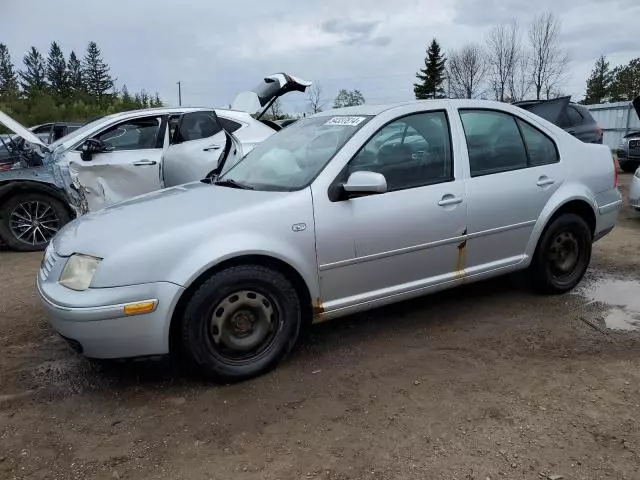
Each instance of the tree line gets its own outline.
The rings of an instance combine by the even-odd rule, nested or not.
[[[493,26],[487,34],[483,42],[470,42],[445,54],[435,37],[429,44],[423,64],[416,74],[413,90],[416,99],[453,98],[470,98],[493,99],[504,102],[512,102],[530,99],[550,99],[564,96],[563,88],[567,80],[570,57],[560,42],[561,24],[558,18],[550,13],[542,13],[535,16],[524,29],[515,21]],[[628,64],[612,67],[605,57],[601,56],[597,61],[586,83],[585,97],[579,103],[590,104],[631,100],[640,95],[640,58],[633,59]],[[351,91],[341,90],[333,103],[334,108],[357,105],[365,102],[364,96],[357,90]],[[307,93],[307,105],[312,114],[321,111],[326,105],[322,98],[322,88],[315,84]]]
[[[29,126],[52,121],[85,121],[100,116],[121,111],[141,108],[158,107],[163,105],[157,93],[153,96],[144,90],[133,94],[129,93],[125,84],[120,91],[115,89],[116,78],[111,76],[110,67],[104,60],[100,50],[95,42],[89,42],[82,60],[72,50],[66,58],[58,42],[53,41],[50,46],[46,60],[36,47],[31,47],[24,56],[22,68],[16,68],[12,60],[8,47],[0,42],[0,109],[25,125]]]
[[[425,66],[417,72],[418,82],[414,84],[414,92],[417,99],[436,98],[492,98],[499,101],[511,102],[534,98],[538,100],[556,98],[564,95],[562,88],[567,80],[569,56],[560,43],[561,23],[552,13],[543,13],[536,16],[527,27],[525,36],[516,21],[492,27],[483,43],[469,43],[444,55],[436,39],[432,40],[425,59]],[[640,94],[640,58],[632,60],[627,64],[612,69],[604,56],[599,58],[587,82],[585,98],[580,102],[587,104],[631,100]]]

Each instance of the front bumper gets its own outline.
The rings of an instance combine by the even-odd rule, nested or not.
[[[161,282],[112,288],[92,289],[82,292],[72,291],[58,284],[44,280],[39,275],[37,283],[38,293],[54,329],[76,349],[88,357],[103,359],[125,358],[169,354],[169,328],[175,306],[183,290],[180,286],[167,282]],[[127,316],[123,312],[123,305],[148,300],[158,300],[154,311],[144,314]]]

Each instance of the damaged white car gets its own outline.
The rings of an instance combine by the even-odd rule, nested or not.
[[[304,92],[312,83],[284,74],[266,76],[256,89],[238,94],[230,110],[222,109],[181,107],[148,109],[108,115],[93,121],[48,146],[34,134],[0,111],[0,123],[25,140],[13,153],[15,162],[11,170],[0,172],[0,241],[16,251],[42,250],[62,226],[74,217],[138,195],[216,175],[236,162],[256,145],[272,135],[282,127],[273,122],[259,120],[277,98],[291,91]]]

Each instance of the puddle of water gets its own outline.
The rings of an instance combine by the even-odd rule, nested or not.
[[[605,304],[611,307],[609,311],[605,314],[604,321],[607,328],[614,330],[622,330],[627,331],[640,330],[640,281],[632,280],[626,280],[606,276],[595,279],[576,292],[592,301]]]

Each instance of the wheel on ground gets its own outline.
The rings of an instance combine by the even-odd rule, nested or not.
[[[70,215],[62,202],[46,194],[25,192],[12,196],[0,205],[0,238],[11,249],[19,251],[34,251],[43,250],[61,227],[70,221]]]
[[[290,351],[298,337],[302,320],[300,301],[293,286],[286,277],[276,270],[256,265],[243,265],[229,268],[215,274],[197,290],[187,304],[181,325],[182,353],[189,359],[207,376],[218,381],[238,381],[257,376],[270,370]]]
[[[620,168],[623,172],[628,173],[634,173],[640,165],[640,163],[620,162],[619,163]]]
[[[529,274],[534,288],[544,293],[559,294],[569,291],[576,287],[583,277],[590,263],[592,247],[592,235],[588,225],[580,216],[573,214],[562,214],[553,220],[545,230],[539,242],[531,265],[529,269]]]

